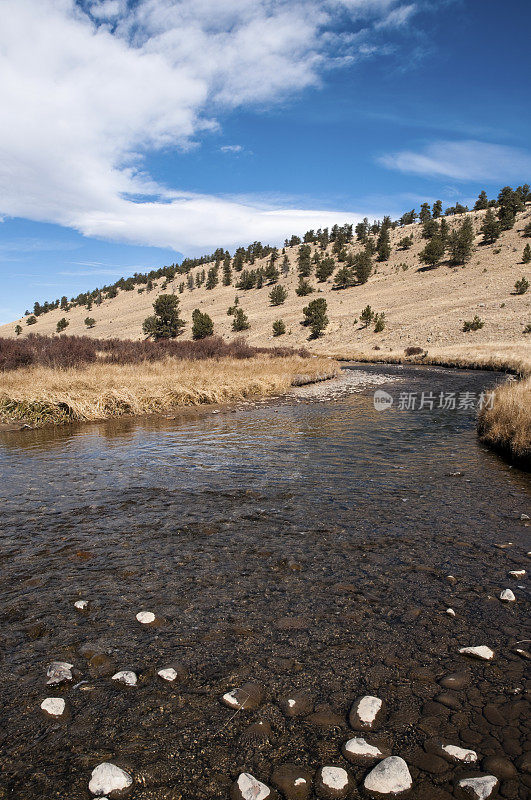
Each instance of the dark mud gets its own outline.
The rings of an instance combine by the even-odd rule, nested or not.
[[[317,399],[304,394],[280,401],[249,405],[194,420],[127,420],[80,427],[6,433],[0,436],[1,502],[0,676],[2,704],[0,726],[0,799],[87,798],[91,769],[104,760],[123,765],[134,774],[132,797],[139,800],[227,798],[232,780],[246,770],[271,787],[272,773],[288,761],[315,772],[326,763],[347,769],[360,798],[367,767],[349,763],[341,753],[347,739],[360,735],[407,760],[414,783],[409,797],[427,800],[455,797],[455,781],[464,775],[499,774],[501,796],[523,800],[529,796],[529,714],[525,651],[531,647],[525,625],[528,604],[527,577],[515,580],[508,571],[529,567],[529,475],[510,467],[476,441],[474,411],[374,411],[371,390],[339,392],[326,401],[324,384]],[[382,380],[387,391],[482,391],[502,378],[490,373],[378,366],[362,369]],[[352,701],[368,693],[384,700],[385,714],[376,733],[355,733],[347,722]],[[265,691],[258,708],[236,713],[219,702],[224,692],[257,681]],[[478,764],[457,766],[439,756],[440,741],[477,751]],[[46,666],[56,659],[74,664],[72,684],[46,688]],[[467,645],[487,645],[496,652],[492,663],[468,660],[457,651]],[[67,711],[58,721],[44,715],[39,707],[44,697],[64,697]],[[110,679],[116,671],[135,670],[139,683],[129,688]],[[169,684],[157,676],[157,670],[178,664],[178,681]],[[135,618],[138,611],[154,611],[156,623],[142,626]],[[290,715],[285,699],[299,694],[301,714]],[[505,587],[514,590],[517,603],[501,603],[498,596]],[[79,598],[90,601],[86,612],[73,607]]]

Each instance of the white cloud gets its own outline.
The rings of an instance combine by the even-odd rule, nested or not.
[[[409,7],[399,0],[151,0],[139,0],[134,4],[119,0],[0,0],[0,214],[56,223],[93,235],[115,240],[195,250],[260,237],[277,240],[296,229],[347,216],[328,212],[265,209],[260,205],[221,198],[179,194],[158,185],[142,172],[142,155],[156,148],[188,148],[196,145],[199,137],[216,128],[215,114],[222,109],[274,102],[302,89],[319,84],[323,70],[378,51],[370,40],[372,27]],[[339,38],[333,30],[340,13],[362,20],[362,35]]]
[[[403,172],[429,176],[442,176],[462,181],[475,180],[487,180],[505,182],[515,181],[520,182],[525,181],[531,174],[531,154],[519,148],[470,140],[463,141],[436,141],[417,151],[403,151],[382,156],[378,160],[383,166]]]
[[[243,147],[242,145],[225,145],[220,147],[221,152],[228,153],[232,153],[236,154],[242,152],[244,148]]]

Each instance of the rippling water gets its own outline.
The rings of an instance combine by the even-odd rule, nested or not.
[[[99,761],[123,759],[135,774],[134,798],[227,798],[230,782],[244,768],[267,782],[273,766],[290,760],[314,768],[326,763],[343,764],[339,747],[349,737],[346,716],[354,698],[365,693],[383,696],[388,708],[384,731],[394,751],[410,762],[417,797],[433,800],[450,796],[459,767],[426,768],[426,743],[438,736],[477,750],[481,758],[505,758],[516,772],[502,782],[506,797],[525,798],[528,790],[520,763],[524,745],[523,688],[525,660],[512,649],[523,633],[527,592],[507,575],[527,562],[530,476],[511,467],[476,441],[473,411],[399,411],[398,392],[477,392],[491,388],[502,377],[489,373],[394,367],[364,367],[362,371],[396,398],[391,411],[375,412],[371,385],[363,390],[346,376],[339,392],[303,390],[289,398],[179,419],[125,419],[99,424],[0,435],[1,678],[3,685],[1,798],[87,798],[90,772]],[[263,685],[267,697],[260,710],[232,716],[219,702],[220,695],[252,676]],[[309,719],[285,719],[275,701],[297,688],[310,692],[315,710],[336,715],[342,722],[323,727]],[[73,662],[80,687],[45,689],[46,665],[57,659]],[[468,686],[455,694],[455,708],[437,701],[442,675],[457,670],[468,673]],[[238,741],[243,729],[260,718],[272,724],[273,741],[256,749]],[[458,647],[485,643],[497,651],[494,665],[463,661]],[[67,699],[67,718],[53,722],[39,711],[40,700],[49,695]],[[190,673],[178,686],[162,684],[155,671],[178,660]],[[136,670],[140,683],[134,688],[118,687],[109,676],[125,668]],[[141,627],[134,617],[139,610],[152,610],[160,621],[156,627]],[[519,602],[508,608],[496,598],[502,588],[513,587]],[[491,704],[504,715],[505,725],[492,725],[482,711]],[[77,613],[72,604],[81,597],[90,600],[89,612]],[[457,611],[454,620],[444,614],[449,605]],[[351,767],[356,782],[365,771]],[[429,677],[414,677],[421,665]]]

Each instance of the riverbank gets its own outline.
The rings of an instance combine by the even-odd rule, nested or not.
[[[294,385],[329,379],[338,375],[338,366],[333,360],[325,357],[277,356],[260,355],[244,359],[230,358],[191,360],[171,358],[137,364],[122,364],[100,363],[66,369],[36,366],[3,372],[0,379],[0,420],[4,425],[25,424],[33,426],[102,420],[123,415],[140,415],[166,412],[181,407],[224,403],[251,397],[268,396],[285,393]]]

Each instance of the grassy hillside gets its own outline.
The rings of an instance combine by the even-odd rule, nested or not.
[[[476,235],[472,259],[464,266],[451,266],[446,260],[431,270],[422,265],[418,255],[426,243],[419,223],[391,230],[391,256],[386,263],[374,258],[375,270],[366,284],[335,290],[333,274],[325,283],[318,283],[314,274],[309,278],[315,293],[302,297],[296,295],[298,246],[285,248],[290,264],[289,274],[278,281],[288,290],[288,298],[282,306],[272,307],[269,300],[270,285],[247,290],[234,288],[240,273],[232,270],[233,285],[224,286],[220,283],[211,290],[201,287],[179,293],[179,286],[187,277],[179,275],[163,289],[159,278],[152,291],[118,291],[118,296],[88,310],[84,307],[75,307],[66,313],[60,308],[39,316],[36,324],[28,326],[24,318],[0,328],[0,336],[14,337],[17,321],[23,329],[22,336],[32,333],[55,335],[58,320],[65,316],[69,323],[66,333],[106,338],[142,339],[142,321],[152,313],[152,303],[159,294],[176,292],[181,304],[180,315],[187,323],[182,336],[190,339],[192,310],[198,308],[212,317],[216,334],[233,339],[232,318],[226,314],[236,295],[251,324],[245,334],[251,344],[263,346],[278,344],[297,347],[306,343],[314,352],[348,356],[373,353],[376,347],[388,354],[390,350],[402,353],[406,347],[415,345],[436,353],[482,352],[486,358],[497,353],[531,362],[531,334],[524,334],[524,329],[531,321],[531,290],[521,296],[514,293],[514,283],[524,275],[531,281],[531,264],[522,264],[523,248],[531,239],[523,237],[523,227],[531,221],[530,204],[518,214],[515,228],[503,232],[495,244],[484,245],[479,231],[485,211],[470,212]],[[308,342],[308,329],[301,325],[303,307],[319,296],[326,298],[330,323],[321,338]],[[380,334],[356,321],[366,305],[386,314],[386,327]],[[485,324],[480,330],[463,333],[463,323],[477,314]],[[272,322],[280,318],[286,323],[286,335],[273,338]],[[397,245],[406,235],[414,238],[411,248],[403,251]],[[465,215],[447,217],[450,228],[461,223]],[[346,247],[348,253],[358,253],[363,247],[355,241]],[[83,322],[88,315],[97,323],[89,331]],[[266,267],[269,257],[244,268]],[[330,245],[324,253],[318,245],[312,245],[312,255],[317,249],[323,255],[332,254]],[[193,276],[209,268],[208,264],[192,269]],[[283,256],[282,251],[276,265],[280,268]]]

